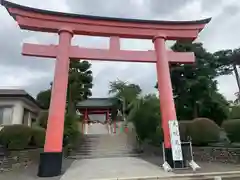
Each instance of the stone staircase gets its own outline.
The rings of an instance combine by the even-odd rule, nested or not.
[[[85,135],[82,140],[79,144],[78,148],[74,151],[72,151],[68,157],[68,158],[77,159],[83,159],[98,158],[117,157],[121,157],[138,156],[138,154],[136,150],[136,138],[130,135],[128,135],[124,133],[120,134],[106,134],[92,135],[94,134]]]

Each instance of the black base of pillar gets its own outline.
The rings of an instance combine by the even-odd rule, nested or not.
[[[171,167],[172,168],[177,168],[175,169],[179,168],[183,168],[187,167],[185,155],[184,157],[184,151],[183,154],[183,161],[173,161],[172,153],[172,149],[170,148],[165,148],[165,158],[168,163]]]
[[[61,174],[62,164],[62,152],[45,152],[40,154],[40,158],[38,172],[38,176],[41,177],[52,177],[57,176]]]
[[[168,164],[173,168],[174,166],[172,154],[172,148],[165,148],[165,159]]]

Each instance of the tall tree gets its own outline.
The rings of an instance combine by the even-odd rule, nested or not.
[[[133,100],[137,98],[141,93],[142,91],[139,85],[134,84],[130,84],[130,83],[119,80],[115,80],[117,81],[110,82],[110,85],[109,94],[113,94],[115,96],[120,98],[124,98],[127,104],[128,104]]]
[[[77,102],[84,100],[91,96],[92,94],[91,90],[93,86],[92,81],[93,81],[92,72],[90,69],[91,68],[91,64],[87,61],[72,61],[70,62],[69,75],[68,85],[67,98],[67,106],[68,112],[73,113],[75,113],[76,109],[76,106]]]
[[[119,98],[122,102],[123,106],[122,110],[125,112],[121,112],[125,115],[131,114],[130,113],[130,111],[136,107],[138,103],[138,98],[140,95],[142,91],[139,85],[133,84],[119,80],[115,80],[117,81],[110,82],[109,93],[110,94],[114,95],[114,97]]]
[[[85,61],[72,61],[70,62],[69,75],[68,85],[67,96],[67,111],[70,113],[75,113],[76,109],[76,103],[87,98],[92,95],[91,90],[93,86],[92,82],[93,78],[92,76],[91,65],[89,62]],[[49,88],[49,89],[45,91],[41,91],[37,96],[37,98],[38,102],[44,106],[45,108],[49,108],[51,95],[51,88]]]
[[[236,93],[237,97],[236,101],[240,101],[240,79],[239,74],[237,68],[240,64],[240,48],[236,48],[238,49],[232,49],[234,50],[229,49],[225,50],[221,50],[214,53],[214,55],[219,63],[222,64],[222,69],[230,73],[231,75],[234,72],[235,75],[238,88],[238,92]]]
[[[138,106],[134,108],[134,113],[131,112],[131,115],[129,115],[129,121],[133,122],[134,125],[136,129],[136,131],[140,140],[143,141],[146,139],[151,137],[156,131],[156,130],[161,123],[160,122],[161,119],[160,114],[159,107],[160,107],[159,103],[159,99],[155,96],[157,95],[148,94],[150,95],[146,95],[138,100]]]
[[[175,51],[184,52],[195,52],[196,60],[194,64],[177,64],[171,65],[171,77],[178,119],[190,119],[202,116],[206,116],[215,120],[220,124],[227,116],[227,109],[221,109],[227,106],[227,102],[223,96],[218,93],[216,77],[220,75],[231,73],[226,69],[224,68],[224,64],[220,61],[211,53],[206,51],[203,47],[201,43],[184,43],[178,42],[171,48]],[[219,108],[211,109],[211,113],[207,113],[206,107],[216,105],[217,102]],[[218,100],[221,99],[221,101]]]
[[[48,109],[50,104],[51,94],[51,88],[43,91],[40,91],[37,95],[36,99],[39,104],[40,104],[43,109]]]

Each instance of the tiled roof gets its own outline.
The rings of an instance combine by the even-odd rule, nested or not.
[[[111,107],[115,105],[116,103],[116,99],[114,98],[89,98],[89,99],[82,101],[78,103],[77,102],[77,107],[90,107],[88,108],[95,107]]]
[[[41,107],[38,102],[37,102],[35,98],[34,98],[24,90],[20,89],[0,89],[0,97],[7,97],[9,98],[14,97],[18,98],[22,97],[26,98],[35,104],[40,108],[41,108]]]
[[[28,94],[25,90],[17,89],[0,89],[0,95],[27,95]]]

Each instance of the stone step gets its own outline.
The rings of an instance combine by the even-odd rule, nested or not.
[[[81,152],[72,152],[71,155],[82,154],[93,154],[91,155],[98,154],[129,154],[136,153],[136,151],[100,151],[90,152],[85,151]]]
[[[97,150],[95,149],[104,150],[120,150],[118,149],[123,150],[128,150],[137,149],[134,147],[106,147],[102,146],[104,147],[80,147],[76,149],[76,151],[81,150]]]
[[[137,156],[135,145],[132,142],[131,137],[129,140],[129,136],[125,134],[115,135],[111,135],[105,134],[103,135],[85,135],[79,143],[79,144],[77,149],[70,153],[69,158],[77,159],[80,158],[82,159],[87,158],[92,158],[111,157],[120,157]]]
[[[78,147],[77,150],[86,150],[84,149],[88,150],[91,149],[89,150],[94,149],[114,149],[112,150],[117,149],[135,149],[135,147],[127,146],[80,146],[82,147]]]
[[[87,154],[83,154],[71,155],[67,157],[70,159],[87,159],[100,158],[104,158],[119,157],[139,157],[139,154],[134,153],[120,154],[111,154],[107,153],[109,154],[99,154],[95,155]]]
[[[128,151],[129,152],[125,151],[126,152],[122,151],[121,152],[119,151],[113,152],[103,151],[101,152],[77,152],[71,153],[71,155],[82,154],[89,154],[93,155],[97,154],[95,155],[100,154],[107,154],[105,155],[110,154],[137,154],[137,152],[135,151],[130,152]]]

